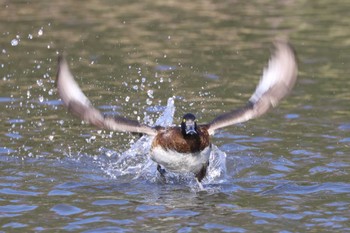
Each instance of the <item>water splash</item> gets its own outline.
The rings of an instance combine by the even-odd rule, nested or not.
[[[151,144],[153,137],[147,135],[143,135],[140,139],[133,143],[129,149],[121,154],[117,161],[106,165],[108,166],[104,170],[110,177],[115,178],[122,176],[131,176],[134,178],[141,176],[148,176],[156,170],[149,168],[153,163],[147,154],[151,148]],[[173,98],[169,98],[167,103],[167,107],[161,115],[156,121],[155,125],[168,126],[172,124],[175,110],[174,100]]]
[[[19,40],[18,39],[15,39],[11,40],[11,45],[13,46],[17,46],[19,44]]]
[[[167,102],[167,106],[166,108],[161,115],[157,120],[155,123],[155,125],[163,126],[163,127],[172,125],[173,121],[173,117],[175,112],[175,109],[174,98],[169,98]]]
[[[134,143],[131,146],[127,151],[123,152],[115,162],[108,162],[102,165],[103,171],[109,176],[114,179],[137,179],[141,178],[153,182],[163,182],[159,175],[156,168],[156,164],[149,158],[148,154],[151,148],[151,144],[154,137],[144,135]],[[220,183],[224,181],[226,174],[226,154],[218,149],[215,145],[213,145],[210,157],[210,162],[207,175],[203,181],[204,184]],[[174,98],[169,98],[165,109],[158,119],[156,121],[154,125],[169,126],[173,124],[173,120],[175,109]],[[180,174],[169,172],[166,173],[166,183],[177,183],[194,184],[195,182],[193,174]]]
[[[213,145],[212,144],[212,149],[209,160],[209,165],[207,173],[207,175],[203,181],[205,184],[210,183],[220,183],[225,181],[226,177],[226,153],[220,150],[217,146]]]

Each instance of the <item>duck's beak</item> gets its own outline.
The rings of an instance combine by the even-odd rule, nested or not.
[[[186,123],[185,131],[187,135],[192,135],[197,134],[196,128],[195,126],[195,122],[191,120],[187,120]]]

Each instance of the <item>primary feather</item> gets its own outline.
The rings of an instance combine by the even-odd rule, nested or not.
[[[258,86],[246,105],[242,107],[216,117],[213,121],[208,124],[208,130],[209,134],[214,134],[215,130],[231,125],[244,122],[254,118],[256,118],[266,113],[270,109],[278,104],[292,89],[297,79],[297,64],[295,54],[291,46],[283,42],[275,42],[275,52],[270,59],[268,65],[264,70]]]
[[[147,125],[141,124],[137,121],[128,119],[121,116],[113,116],[115,117],[108,116],[106,117],[102,115],[100,111],[93,107],[89,100],[81,90],[70,71],[67,63],[63,56],[60,56],[58,62],[58,69],[56,81],[57,86],[59,94],[64,104],[68,109],[72,113],[84,121],[92,124],[98,127],[103,129],[107,129],[116,131],[129,132],[142,133],[150,135],[156,135],[157,131],[153,128]]]

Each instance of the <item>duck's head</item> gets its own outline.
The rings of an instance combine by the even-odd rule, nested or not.
[[[183,135],[186,136],[192,135],[196,135],[198,134],[197,129],[196,118],[193,114],[189,113],[188,113],[183,116],[181,124],[181,130]]]

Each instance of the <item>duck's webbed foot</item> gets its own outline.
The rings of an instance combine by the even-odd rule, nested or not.
[[[201,182],[204,178],[206,176],[208,165],[209,167],[209,162],[204,166],[203,166],[199,172],[195,174],[195,177],[198,184],[201,190],[204,190],[203,186]]]
[[[160,176],[162,182],[165,183],[166,181],[165,175],[166,171],[164,168],[162,168],[158,163],[157,165],[157,171],[159,172]]]
[[[167,171],[158,164],[157,167],[158,172],[162,175],[160,176],[164,176],[166,172]]]
[[[195,176],[198,182],[201,182],[206,175],[207,171],[207,167],[209,166],[209,162],[204,166],[203,166],[199,172],[195,174]]]

